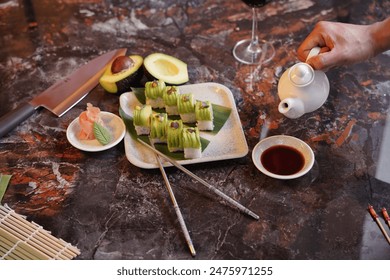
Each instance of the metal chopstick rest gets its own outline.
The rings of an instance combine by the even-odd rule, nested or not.
[[[257,220],[259,219],[259,216],[236,201],[222,192],[193,173],[178,163],[177,161],[170,158],[161,152],[151,146],[142,140],[138,138],[137,140],[142,144],[152,150],[160,156],[168,161],[173,165],[188,175],[195,179],[201,183],[216,194],[221,197],[228,202],[236,207],[244,213],[252,217]]]

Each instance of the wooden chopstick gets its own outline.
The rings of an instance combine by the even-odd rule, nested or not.
[[[192,256],[196,256],[196,252],[187,228],[183,217],[181,211],[179,207],[167,176],[158,154],[155,154],[158,165],[165,182],[165,184],[172,202],[174,206],[175,211],[183,233]]]
[[[381,210],[385,221],[389,228],[390,228],[390,218],[386,209],[386,208],[383,207]]]
[[[147,147],[163,158],[170,162],[173,165],[188,175],[195,179],[201,183],[216,194],[221,197],[228,202],[233,205],[244,213],[252,217],[257,220],[259,219],[259,216],[233,199],[221,191],[205,181],[181,165],[175,160],[172,159],[156,149],[142,140],[138,138],[137,139],[138,141],[146,147]]]
[[[369,205],[368,208],[368,210],[370,214],[374,220],[377,224],[381,231],[383,235],[386,239],[389,244],[390,244],[390,238],[387,233],[379,219],[378,216],[375,211],[373,207],[374,206]]]

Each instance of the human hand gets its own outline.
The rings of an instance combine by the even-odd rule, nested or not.
[[[357,25],[334,22],[320,21],[299,47],[297,51],[298,57],[301,61],[305,61],[309,52],[312,48],[317,46],[321,48],[320,54],[311,58],[307,62],[315,69],[324,71],[337,66],[353,64],[370,58],[376,55],[375,44],[373,33],[373,27],[370,25]]]

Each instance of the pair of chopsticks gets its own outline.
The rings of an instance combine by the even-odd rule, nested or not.
[[[190,237],[179,208],[170,185],[168,179],[161,162],[159,157],[163,158],[182,171],[188,175],[195,179],[201,183],[209,189],[229,203],[233,205],[241,211],[257,220],[259,219],[259,216],[230,197],[221,191],[205,181],[181,165],[177,161],[172,159],[145,142],[138,138],[139,142],[150,149],[155,153],[158,165],[163,176],[172,201],[174,205],[175,209],[177,215],[188,245],[193,256],[196,254]]]
[[[158,165],[165,182],[169,195],[174,206],[175,211],[182,230],[184,235],[191,254],[193,256],[197,255],[194,247],[182,214],[177,202],[169,181],[167,175],[161,162],[158,154],[157,153],[155,154]],[[149,147],[153,149],[155,148],[151,146],[150,146]]]
[[[369,213],[377,224],[385,238],[390,245],[390,238],[383,226],[379,219],[379,218],[374,209],[372,205],[369,205],[368,208]],[[387,212],[386,208],[382,208],[381,211],[386,223],[390,230],[390,218]]]

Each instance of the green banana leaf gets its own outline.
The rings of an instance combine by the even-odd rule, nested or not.
[[[12,176],[13,175],[6,175],[0,174],[0,203],[4,195],[7,188],[9,182]]]

